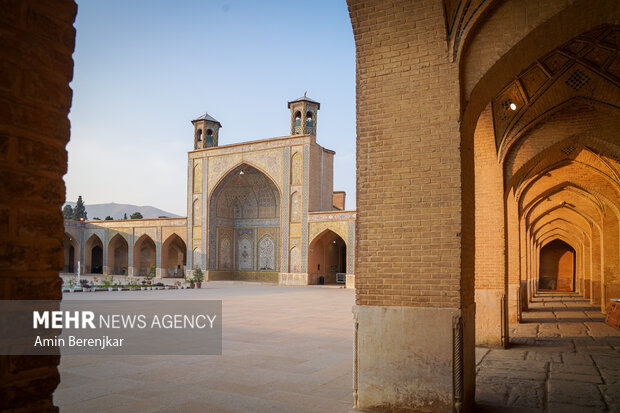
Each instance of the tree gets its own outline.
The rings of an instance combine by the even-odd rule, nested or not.
[[[141,213],[139,212],[133,212],[135,213],[131,214],[130,219],[143,219],[143,217]]]
[[[78,198],[75,208],[73,210],[73,219],[76,220],[87,220],[87,214],[85,206],[81,195]]]
[[[93,220],[102,220],[98,217],[94,217]]]
[[[106,222],[107,221],[110,220],[114,220],[114,218],[108,215],[108,216],[105,217]]]
[[[73,219],[73,215],[74,213],[73,208],[69,204],[65,205],[62,211],[64,219]]]
[[[124,213],[123,219],[126,220],[128,219],[127,215],[128,214]]]

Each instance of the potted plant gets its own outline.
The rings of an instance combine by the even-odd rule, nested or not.
[[[142,284],[141,289],[143,292],[146,288],[146,280],[142,280],[141,283]]]
[[[195,285],[193,277],[189,277],[185,276],[185,282],[189,284],[189,288],[192,289],[196,286]]]
[[[178,280],[174,282],[174,286],[178,289],[181,289],[181,285],[182,285],[181,281]]]
[[[122,291],[123,289],[122,283],[120,281],[119,283],[115,283],[115,287],[116,286],[118,291]]]
[[[94,276],[92,278],[92,284],[91,291],[94,292],[96,291],[96,288],[99,281],[98,277]]]
[[[76,277],[70,277],[67,283],[69,287],[69,290],[72,294],[74,291],[74,289],[77,282]]]
[[[201,287],[202,282],[204,279],[204,275],[201,269],[195,269],[193,273],[194,277],[193,280],[196,284],[196,286],[199,290]]]
[[[156,272],[155,268],[155,264],[152,264],[150,268],[148,273],[145,276],[145,280],[146,280],[148,285],[149,285],[148,289],[151,290],[154,288],[151,285],[151,281],[155,276]]]
[[[112,286],[114,282],[114,277],[112,276],[108,277],[104,277],[102,280],[104,287],[108,289],[108,291],[113,291],[113,287]]]

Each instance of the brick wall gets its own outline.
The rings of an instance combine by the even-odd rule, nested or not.
[[[349,0],[349,8],[356,42],[357,76],[357,224],[356,301],[358,305],[389,305],[460,308],[462,285],[469,303],[473,301],[472,268],[461,278],[461,154],[459,150],[458,68],[448,57],[442,4],[438,1],[412,1]]]
[[[62,178],[66,171],[67,157],[65,146],[69,140],[70,126],[67,117],[71,103],[72,93],[68,85],[72,77],[75,33],[73,24],[77,8],[73,1],[49,0],[44,2],[25,0],[9,0],[0,2],[0,126],[0,299],[61,299],[59,271],[63,265],[63,223],[61,207],[65,199],[65,188]],[[59,381],[57,366],[60,357],[52,356],[27,357],[23,356],[0,356],[0,411],[36,412],[55,411],[51,396]]]

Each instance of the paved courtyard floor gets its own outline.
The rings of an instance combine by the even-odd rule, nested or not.
[[[63,356],[59,367],[61,382],[55,394],[55,403],[65,412],[350,412],[352,404],[352,308],[355,292],[341,288],[313,287],[293,287],[227,282],[210,282],[201,290],[130,291],[64,294],[66,299],[223,299],[223,356]],[[620,331],[602,324],[603,315],[574,294],[541,294],[528,313],[524,314],[525,323],[511,326],[511,350],[477,349],[477,400],[480,411],[536,411],[557,412],[620,411]]]

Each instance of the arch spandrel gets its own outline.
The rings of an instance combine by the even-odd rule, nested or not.
[[[271,179],[278,189],[281,195],[283,191],[282,171],[283,165],[282,159],[283,155],[283,150],[254,151],[240,154],[233,154],[225,156],[209,158],[208,164],[208,171],[207,192],[210,198],[215,190],[223,180],[234,170],[245,164],[255,168],[263,173]]]
[[[162,227],[162,241],[164,242],[173,235],[177,235],[183,242],[187,244],[187,227],[185,226],[183,227]]]
[[[310,244],[311,243],[320,236],[327,231],[331,231],[335,233],[342,238],[346,245],[349,247],[348,242],[348,223],[343,221],[341,222],[310,222],[309,225],[310,226],[308,239]]]
[[[138,240],[144,236],[145,235],[155,242],[157,241],[157,228],[153,227],[149,227],[143,228],[145,227],[141,228],[134,228],[134,245],[137,244]]]

